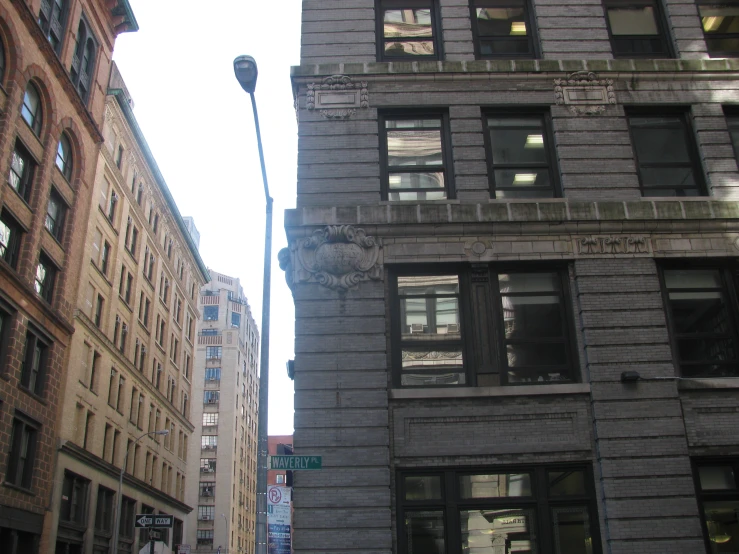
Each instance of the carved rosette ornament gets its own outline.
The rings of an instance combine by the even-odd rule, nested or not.
[[[597,115],[605,112],[606,105],[616,105],[616,99],[613,79],[599,79],[594,72],[581,71],[570,74],[566,79],[554,79],[555,102],[559,105],[567,105],[570,112],[576,115]]]
[[[306,106],[309,111],[317,110],[325,119],[347,119],[356,113],[358,108],[369,108],[368,82],[354,82],[351,77],[343,75],[334,75],[326,78],[320,83],[311,83],[307,85]]]
[[[286,277],[289,287],[301,282],[305,283],[316,282],[328,288],[343,292],[355,287],[362,281],[382,279],[382,267],[380,260],[382,245],[380,240],[366,235],[365,231],[349,225],[332,226],[315,231],[309,238],[301,239],[291,246],[289,250],[283,249],[278,255],[281,268],[286,271]]]

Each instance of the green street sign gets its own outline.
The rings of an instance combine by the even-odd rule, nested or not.
[[[322,469],[322,456],[303,456],[287,455],[285,456],[270,456],[270,470],[318,470]]]

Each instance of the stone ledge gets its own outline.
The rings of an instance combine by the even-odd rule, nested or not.
[[[739,378],[682,378],[678,380],[678,390],[706,390],[729,389],[739,389]]]
[[[611,72],[646,73],[715,72],[730,72],[739,71],[739,59],[682,59],[632,60],[628,59],[560,60],[547,59],[507,60],[380,62],[320,64],[305,64],[291,67],[291,78],[316,76],[345,75],[370,75],[479,73],[570,73],[580,71],[589,71],[603,73]]]
[[[581,384],[551,384],[496,387],[470,387],[434,388],[392,389],[388,392],[391,400],[405,400],[439,398],[463,398],[496,397],[556,395],[590,394],[590,385],[585,383]]]

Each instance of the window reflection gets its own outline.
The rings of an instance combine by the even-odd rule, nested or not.
[[[698,6],[707,48],[710,55],[719,57],[726,56],[735,56],[739,51],[739,6],[735,4],[721,3],[714,4],[703,4]]]
[[[460,496],[465,499],[470,498],[489,498],[512,497],[529,497],[532,495],[531,482],[531,477],[529,473],[517,474],[491,474],[469,475],[460,477]]]
[[[405,515],[406,552],[410,553],[429,554],[446,554],[443,511],[408,511]]]
[[[513,509],[465,510],[460,512],[462,551],[466,554],[493,554],[502,553],[533,554],[538,552],[534,511],[526,509],[512,508]]]
[[[384,58],[389,59],[411,57],[431,57],[435,56],[433,15],[431,7],[414,8],[410,7],[395,7],[383,9],[382,14],[383,39],[384,43],[382,48]]]

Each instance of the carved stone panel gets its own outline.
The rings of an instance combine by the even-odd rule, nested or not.
[[[327,76],[321,83],[309,83],[306,100],[306,106],[308,110],[318,110],[323,117],[329,119],[346,119],[355,114],[358,108],[369,108],[368,82],[354,82],[351,77],[342,75]]]
[[[649,254],[652,250],[651,242],[649,238],[643,236],[611,235],[609,236],[586,236],[574,237],[575,247],[575,251],[579,256],[596,255],[622,255]]]
[[[557,104],[568,105],[570,112],[576,115],[595,115],[605,112],[605,105],[616,104],[616,98],[612,79],[599,79],[594,72],[579,71],[571,74],[565,79],[554,79],[555,100]]]
[[[380,240],[367,236],[364,230],[349,225],[328,226],[315,231],[311,237],[299,240],[290,247],[289,252],[283,249],[278,255],[281,268],[287,272],[286,278],[290,286],[303,282],[315,282],[334,290],[344,291],[357,286],[360,282],[368,280],[380,280],[382,276],[382,267],[380,260],[382,246]]]

